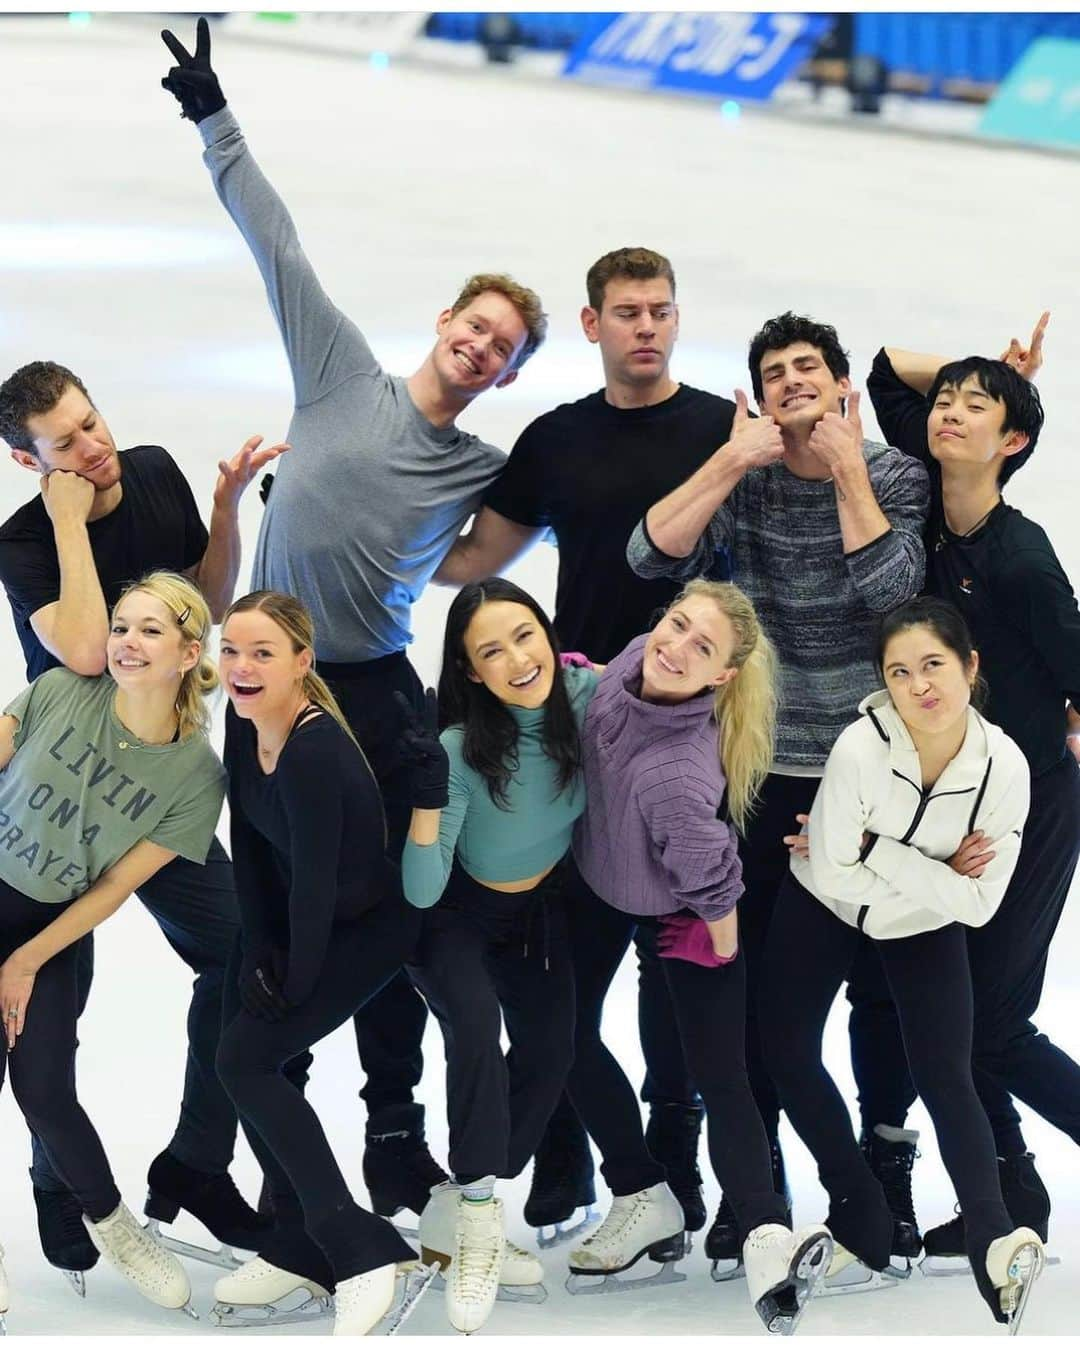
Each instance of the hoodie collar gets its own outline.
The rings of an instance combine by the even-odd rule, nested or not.
[[[890,767],[921,788],[921,772],[917,750],[906,725],[896,708],[887,690],[881,689],[864,698],[859,705],[859,710],[872,724],[879,738],[888,745]],[[947,765],[932,788],[936,794],[944,790],[960,790],[981,784],[995,741],[992,727],[970,704],[967,710],[967,729],[959,751]]]

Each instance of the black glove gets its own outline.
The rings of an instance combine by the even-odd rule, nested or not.
[[[401,720],[397,745],[399,759],[409,773],[410,785],[410,801],[413,807],[423,809],[444,809],[448,803],[449,759],[438,738],[438,706],[436,692],[430,688],[426,690],[423,717],[419,716],[402,692],[395,691],[394,696],[399,708]]]
[[[161,36],[177,63],[162,80],[162,87],[169,91],[181,105],[182,115],[197,124],[227,105],[217,77],[210,66],[210,35],[207,19],[201,16],[197,23],[195,52],[192,56],[172,32],[163,29]]]
[[[287,970],[287,957],[282,951],[268,948],[243,959],[238,981],[241,1002],[244,1008],[254,1017],[270,1021],[280,1021],[291,1007],[282,990]]]

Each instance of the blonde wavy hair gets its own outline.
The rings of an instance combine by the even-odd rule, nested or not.
[[[727,781],[729,812],[739,832],[745,835],[760,791],[774,756],[778,666],[774,648],[761,627],[751,600],[735,584],[699,579],[690,581],[676,598],[671,608],[693,595],[708,598],[729,618],[736,636],[730,664],[739,671],[735,677],[716,689],[713,714],[718,726],[718,751]]]
[[[183,641],[188,645],[198,642],[201,648],[198,662],[183,674],[176,702],[180,738],[184,739],[195,733],[209,735],[211,717],[206,698],[220,685],[217,670],[207,652],[212,623],[209,608],[201,592],[190,580],[179,574],[164,570],[150,573],[125,588],[113,609],[113,617],[124,598],[133,592],[144,592],[157,599],[171,612],[177,623]]]

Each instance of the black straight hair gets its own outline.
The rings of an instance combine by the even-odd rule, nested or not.
[[[968,379],[974,378],[987,397],[1004,406],[1005,414],[1002,432],[1020,431],[1028,436],[1028,444],[1017,453],[1003,459],[998,481],[1003,483],[1029,459],[1035,448],[1044,420],[1044,413],[1037,387],[1004,361],[977,356],[971,356],[945,364],[938,372],[927,396],[928,410],[932,408],[943,388],[958,391]]]
[[[464,729],[463,755],[465,762],[483,777],[493,802],[500,808],[509,808],[508,788],[511,776],[518,768],[518,725],[507,705],[468,675],[472,666],[465,644],[466,631],[479,608],[488,602],[508,602],[522,605],[532,613],[551,646],[556,670],[551,692],[544,706],[542,748],[557,765],[558,792],[572,785],[583,762],[580,735],[560,666],[559,644],[551,622],[537,601],[523,589],[500,576],[465,585],[453,600],[447,615],[438,697],[440,728],[459,725]]]
[[[966,669],[970,664],[974,649],[970,630],[961,612],[952,604],[941,598],[925,595],[911,599],[885,615],[879,625],[874,656],[875,667],[884,681],[884,658],[888,643],[896,634],[915,626],[927,626],[947,649],[955,654]],[[987,684],[981,674],[977,674],[972,690],[971,702],[978,710],[982,709],[987,699]]]

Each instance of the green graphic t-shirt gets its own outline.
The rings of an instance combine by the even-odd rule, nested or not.
[[[117,718],[113,705],[117,687],[110,676],[84,677],[62,668],[45,671],[3,710],[18,720],[13,757],[0,776],[0,879],[28,897],[44,903],[65,902],[82,894],[144,837],[201,865],[205,860],[219,816],[224,793],[224,770],[206,739],[198,734],[168,745],[147,745],[133,736]]]

